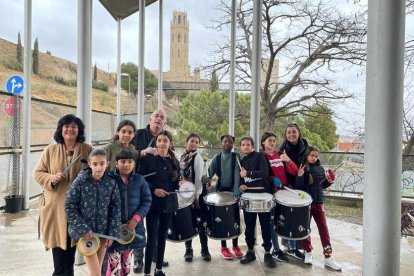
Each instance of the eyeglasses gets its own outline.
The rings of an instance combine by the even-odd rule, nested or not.
[[[155,118],[163,120],[165,120],[165,116],[161,114],[153,114],[152,116]]]

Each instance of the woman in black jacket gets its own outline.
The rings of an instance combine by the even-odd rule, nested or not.
[[[150,275],[152,258],[154,254],[154,247],[157,242],[157,255],[155,275],[165,275],[162,270],[162,265],[164,256],[167,232],[168,226],[171,219],[171,213],[166,212],[166,200],[170,193],[178,188],[179,174],[179,163],[171,149],[172,145],[172,135],[167,131],[163,129],[156,137],[156,147],[158,151],[158,155],[145,155],[141,160],[141,164],[138,172],[143,175],[155,172],[155,174],[146,179],[152,194],[152,204],[146,218],[147,233],[148,235],[147,242],[147,246],[145,250],[145,258],[144,271],[145,275]]]

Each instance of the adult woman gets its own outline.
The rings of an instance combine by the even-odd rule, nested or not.
[[[71,242],[68,233],[67,220],[64,206],[66,194],[69,187],[80,171],[82,167],[81,159],[87,159],[93,148],[88,144],[85,144],[84,125],[80,119],[72,114],[69,114],[62,117],[58,122],[54,137],[56,144],[52,144],[46,147],[34,172],[34,178],[42,187],[44,192],[40,204],[40,229],[43,241],[46,249],[52,249],[54,265],[54,271],[53,275],[73,275],[73,268],[75,252],[75,248],[71,246]],[[65,171],[70,166],[66,173]]]
[[[295,163],[297,167],[301,164],[304,154],[308,147],[308,142],[302,136],[299,127],[296,123],[289,123],[285,129],[285,135],[284,140],[280,148],[280,152],[285,154]],[[292,241],[289,245],[289,249],[286,253],[291,256],[299,259],[304,260],[305,256],[301,251],[296,248],[298,244],[296,242],[296,247]],[[295,180],[296,176],[287,173],[287,180],[288,186],[293,187]]]
[[[145,275],[150,275],[151,266],[151,262],[156,249],[157,251],[156,269],[154,275],[159,276],[165,275],[162,270],[163,261],[165,249],[167,232],[172,214],[167,211],[167,198],[171,192],[178,188],[179,174],[179,163],[171,149],[172,145],[172,135],[167,131],[163,130],[155,138],[158,155],[147,154],[141,160],[141,164],[138,172],[143,175],[156,172],[156,174],[148,177],[147,180],[152,196],[152,203],[146,218],[147,234],[147,245],[145,249],[145,254],[144,271]],[[157,242],[157,248],[154,247]]]

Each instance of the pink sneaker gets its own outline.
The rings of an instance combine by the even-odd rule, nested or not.
[[[222,247],[221,250],[221,254],[224,259],[228,259],[229,260],[233,259],[233,255],[230,251],[229,248],[226,247]]]
[[[233,247],[234,256],[237,258],[242,258],[244,254],[243,253],[240,248],[241,247],[236,246],[238,247]]]

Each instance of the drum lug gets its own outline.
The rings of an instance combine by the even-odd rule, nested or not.
[[[178,235],[179,240],[181,240],[181,234]]]
[[[196,218],[197,222],[201,222],[201,218],[197,218],[197,220]]]
[[[290,237],[292,237],[292,232],[288,232],[290,233]]]
[[[293,213],[293,208],[290,208],[290,212]]]
[[[226,205],[226,211],[228,211],[228,207]]]
[[[230,237],[230,233],[228,231],[227,235],[228,233],[228,237]]]
[[[169,228],[167,232],[168,235],[171,235],[172,234],[172,230]]]
[[[204,228],[207,228],[207,222],[204,222],[203,225]]]
[[[216,223],[220,223],[222,220],[218,217],[216,217],[215,220]]]
[[[234,225],[235,230],[236,229],[240,228],[239,227],[239,226],[236,222]]]
[[[298,229],[301,233],[302,232],[306,229],[301,225],[299,225]]]

